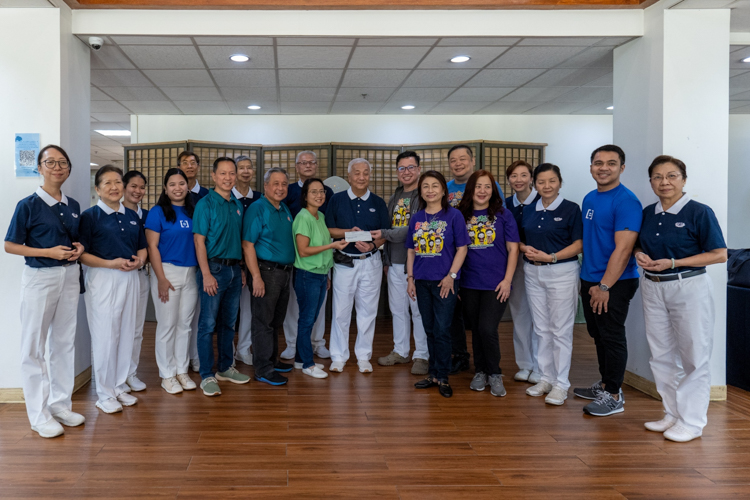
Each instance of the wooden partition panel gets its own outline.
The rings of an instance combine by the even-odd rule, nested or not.
[[[256,176],[255,182],[257,182],[258,172],[262,170],[257,163],[260,156],[260,146],[256,145],[238,144],[231,144],[208,142],[188,141],[188,148],[198,155],[200,159],[201,167],[198,178],[198,182],[204,187],[211,188],[214,184],[211,178],[211,174],[214,161],[218,158],[223,157],[229,157],[233,159],[241,155],[250,157],[255,168]]]
[[[155,205],[161,193],[164,175],[168,169],[177,165],[177,156],[187,148],[187,141],[168,143],[140,144],[130,145],[124,148],[124,171],[137,170],[145,175],[147,179],[146,193],[142,202],[142,206],[147,209]]]
[[[298,178],[295,166],[296,157],[300,152],[307,151],[312,151],[317,155],[318,167],[318,177],[325,179],[330,176],[331,162],[331,144],[293,144],[291,145],[265,146],[262,148],[263,158],[263,170],[258,172],[259,182],[259,186],[258,190],[262,192],[263,174],[271,168],[283,168],[287,171],[290,183],[297,182]]]
[[[464,144],[470,147],[474,156],[477,160],[477,168],[481,168],[479,160],[481,151],[482,141],[473,141],[471,142],[429,143],[427,144],[405,145],[402,149],[404,151],[409,150],[414,151],[420,156],[421,160],[420,164],[422,173],[429,170],[435,170],[443,174],[447,182],[452,179],[448,158],[448,153],[451,148],[458,144]]]
[[[363,158],[369,161],[372,167],[369,190],[387,201],[393,193],[398,185],[398,180],[395,168],[396,164],[396,158],[403,148],[399,146],[333,143],[333,149],[334,167],[333,174],[347,179],[349,162],[356,158]]]
[[[511,188],[507,181],[505,174],[506,167],[515,161],[520,160],[524,160],[535,167],[544,162],[544,148],[547,144],[516,144],[492,142],[484,142],[482,146],[482,167],[486,170],[490,171],[502,188],[506,197],[512,194]]]

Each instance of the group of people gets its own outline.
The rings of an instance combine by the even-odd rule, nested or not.
[[[158,202],[149,212],[139,206],[148,180],[141,173],[104,165],[94,176],[99,203],[85,212],[60,189],[73,168],[65,150],[51,144],[40,151],[37,166],[45,183],[18,204],[5,240],[5,252],[25,256],[21,301],[23,389],[32,430],[51,438],[86,420],[72,409],[74,339],[79,292],[85,297],[99,410],[112,414],[138,402],[133,393],[147,388],[137,375],[149,289],[156,311],[156,358],[163,390],[171,394],[198,388],[187,370],[200,372],[200,388],[207,397],[221,394],[220,382],[246,384],[251,378],[234,368],[237,361],[254,366],[254,380],[276,386],[289,382],[283,374],[295,369],[316,379],[329,377],[324,366],[313,358],[331,359],[329,371],[343,372],[350,357],[349,336],[353,308],[356,312],[355,356],[360,373],[372,372],[373,340],[381,285],[385,271],[393,326],[393,351],[377,360],[383,366],[411,363],[411,373],[427,376],[414,385],[419,389],[437,388],[442,397],[453,396],[448,376],[469,369],[466,329],[471,330],[475,373],[469,389],[506,396],[500,365],[498,325],[510,304],[518,380],[532,383],[525,392],[552,405],[563,405],[568,396],[574,322],[580,293],[588,330],[596,345],[601,380],[572,394],[592,401],[582,409],[591,416],[606,416],[624,411],[623,383],[627,358],[625,320],[640,279],[652,371],[664,404],[665,418],[644,425],[674,441],[688,441],[702,435],[709,399],[714,306],[706,265],[726,262],[726,246],[713,210],[685,195],[686,165],[675,157],[658,156],[647,171],[658,202],[643,209],[637,197],[620,182],[626,155],[618,146],[605,145],[592,152],[590,171],[598,187],[586,196],[581,207],[561,196],[562,174],[558,166],[546,162],[534,168],[522,159],[507,166],[506,177],[515,194],[505,199],[491,172],[476,169],[472,148],[459,144],[448,151],[451,181],[435,170],[421,171],[419,154],[409,150],[398,155],[395,166],[400,185],[387,202],[369,190],[372,166],[365,158],[352,159],[347,169],[350,188],[336,194],[317,176],[317,156],[310,150],[296,155],[297,182],[290,184],[286,170],[272,167],[263,176],[264,194],[252,190],[253,164],[248,156],[216,158],[212,166],[212,190],[199,185],[200,158],[190,150],[180,153],[177,167],[167,170]],[[325,346],[325,305],[329,288],[333,300],[329,350]],[[279,354],[278,332],[283,327],[287,348]]]

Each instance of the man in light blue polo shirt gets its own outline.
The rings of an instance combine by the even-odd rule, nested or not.
[[[242,245],[246,264],[251,278],[248,284],[252,293],[251,303],[252,319],[251,331],[254,359],[255,380],[276,386],[286,384],[288,379],[278,373],[291,371],[292,365],[278,361],[278,330],[283,323],[289,299],[291,276],[295,255],[295,250],[292,229],[292,216],[287,206],[283,203],[288,191],[288,177],[286,171],[280,168],[272,168],[264,175],[264,197],[249,207],[244,218],[242,233]]]

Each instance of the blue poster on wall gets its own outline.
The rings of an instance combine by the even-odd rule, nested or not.
[[[38,177],[37,158],[40,148],[40,134],[36,133],[19,133],[15,135],[15,173],[16,177]]]

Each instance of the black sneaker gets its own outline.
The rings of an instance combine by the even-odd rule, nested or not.
[[[458,356],[453,356],[451,363],[451,368],[449,374],[454,375],[460,372],[468,370],[470,368],[469,359],[468,357]]]
[[[275,371],[272,371],[269,375],[265,376],[261,376],[255,375],[254,378],[256,381],[264,383],[275,386],[285,385],[289,380]]]
[[[293,365],[279,361],[274,366],[274,370],[277,372],[283,373],[287,373],[292,371]]]
[[[575,396],[585,399],[590,400],[595,400],[603,390],[600,380],[587,388],[574,388],[573,392]]]

